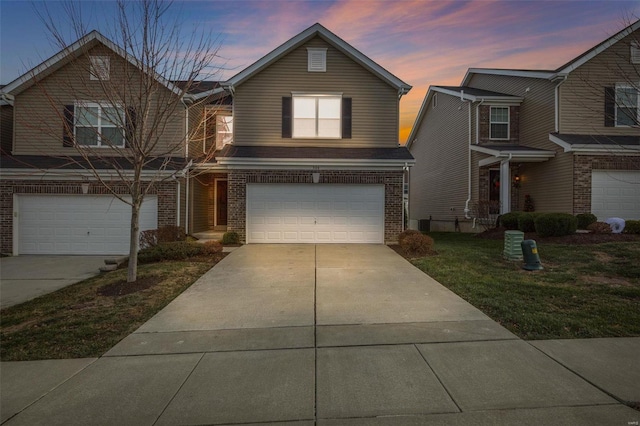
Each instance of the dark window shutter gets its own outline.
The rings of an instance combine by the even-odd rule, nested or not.
[[[606,127],[615,127],[615,87],[605,87],[605,109],[604,114],[605,112],[604,125]]]
[[[71,147],[74,145],[73,141],[74,127],[74,105],[65,105],[63,113],[64,118],[63,129],[63,147]]]
[[[282,138],[292,138],[292,97],[282,97]]]
[[[133,140],[136,129],[137,123],[137,114],[134,108],[129,107],[127,110],[125,120],[126,118],[125,133],[125,148],[130,148],[131,146],[130,141]]]
[[[352,98],[342,98],[342,139],[351,139],[352,135]]]

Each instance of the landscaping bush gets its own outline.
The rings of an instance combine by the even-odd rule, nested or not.
[[[544,214],[541,214],[534,219],[536,233],[541,237],[570,235],[576,232],[577,226],[577,218],[571,214],[563,213],[548,213]]]
[[[206,241],[206,242],[202,244],[202,249],[201,254],[207,256],[213,255],[222,252],[223,248],[222,244],[217,241],[212,240],[210,241]]]
[[[402,245],[404,240],[408,237],[414,235],[419,235],[423,234],[420,231],[411,229],[408,229],[400,233],[398,237],[398,241],[399,245]]]
[[[182,260],[202,254],[203,249],[203,245],[197,243],[182,241],[176,242],[160,243],[155,246],[146,248],[138,252],[138,261],[141,263],[147,263],[158,262],[168,260]]]
[[[504,214],[500,216],[500,225],[508,230],[518,230],[518,219],[522,212],[510,212]]]
[[[611,229],[610,225],[604,222],[595,222],[587,226],[587,230],[597,234],[609,234],[611,233]]]
[[[240,243],[240,239],[238,233],[233,231],[229,231],[231,232],[224,232],[222,240],[222,244],[226,245],[231,244],[238,244]]]
[[[518,230],[525,232],[535,232],[535,224],[534,222],[536,217],[540,216],[540,213],[527,212],[523,212],[518,215],[517,221],[518,225]]]
[[[167,225],[153,230],[148,230],[140,232],[139,243],[141,249],[152,247],[162,243],[179,241],[183,241],[187,238],[184,229],[181,227],[171,225]]]
[[[625,224],[625,227],[623,232],[629,234],[640,234],[640,220],[627,220]]]
[[[421,257],[434,252],[433,251],[434,242],[432,238],[419,232],[405,235],[401,240],[399,237],[399,242],[400,246],[406,255],[413,257]]]
[[[590,213],[582,213],[577,215],[576,214],[578,230],[579,229],[588,229],[588,226],[597,221],[597,217],[594,214]]]

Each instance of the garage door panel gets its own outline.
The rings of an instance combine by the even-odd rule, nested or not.
[[[127,254],[129,249],[129,234],[131,209],[129,205],[111,196],[83,195],[17,195],[18,215],[18,253],[23,254]],[[140,231],[157,228],[157,196],[147,196],[140,210]]]
[[[620,217],[627,220],[632,219],[640,219],[640,171],[600,170],[592,170],[591,207],[591,212],[597,216],[600,221],[604,220],[609,217]]]
[[[247,189],[247,230],[248,242],[274,242],[327,243],[338,242],[379,243],[383,242],[384,223],[384,189],[383,185],[271,184],[248,184]],[[283,206],[276,214],[281,218],[280,223],[262,220],[267,216],[272,217],[273,211],[266,212],[260,208],[263,203]],[[276,230],[282,232],[270,232]]]

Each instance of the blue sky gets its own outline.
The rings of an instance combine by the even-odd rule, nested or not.
[[[486,0],[464,1],[393,1],[371,0],[317,1],[249,1],[188,1],[174,4],[173,11],[187,29],[193,27],[205,28],[221,38],[221,63],[226,69],[217,78],[226,79],[317,21],[415,88],[401,102],[401,141],[406,138],[429,84],[458,85],[469,67],[487,67],[533,69],[554,69],[623,28],[628,21],[640,18],[640,1],[496,1]],[[0,0],[0,84],[6,84],[57,52],[36,12],[38,2]],[[82,9],[89,26],[108,34],[116,2],[83,0]],[[47,4],[54,15],[61,18],[65,13],[60,3],[50,0]]]

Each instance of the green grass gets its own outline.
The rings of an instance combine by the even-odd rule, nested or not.
[[[19,305],[3,309],[0,316],[0,360],[7,361],[66,358],[96,357],[101,355],[126,336],[131,333],[186,289],[212,266],[211,262],[170,261],[139,266],[137,284],[146,284],[150,287],[122,295],[101,295],[101,289],[109,285],[126,290],[127,283],[120,287],[119,283],[126,279],[126,269],[106,273]]]
[[[470,234],[448,233],[432,233],[438,255],[412,261],[416,266],[522,338],[527,339],[576,338],[626,336],[640,336],[640,242],[623,242],[583,245],[568,245],[536,243],[544,270],[533,272],[523,270],[521,261],[512,262],[502,259],[503,241],[479,239]]]

